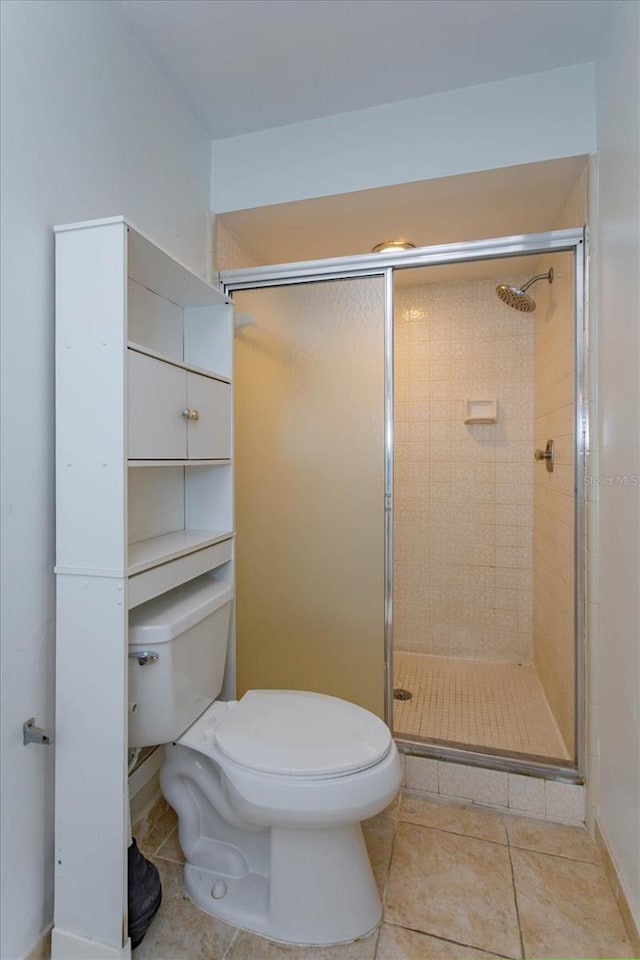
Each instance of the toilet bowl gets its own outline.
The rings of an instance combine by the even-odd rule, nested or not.
[[[388,728],[378,717],[357,705],[319,693],[281,690],[251,690],[234,703],[217,700],[222,683],[220,647],[226,650],[232,592],[228,586],[208,580],[194,583],[134,611],[130,625],[131,691],[135,704],[130,725],[130,745],[139,746],[163,731],[166,757],[160,772],[161,790],[178,815],[178,833],[185,860],[185,886],[191,898],[206,912],[244,929],[287,943],[332,944],[357,939],[376,927],[381,915],[381,905],[359,822],[382,811],[395,796],[401,781],[400,759]],[[202,711],[203,695],[209,701]]]

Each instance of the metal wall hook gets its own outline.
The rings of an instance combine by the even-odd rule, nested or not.
[[[51,743],[51,737],[43,730],[35,725],[35,719],[33,717],[23,723],[23,745],[27,745],[30,743],[34,743],[48,745]]]

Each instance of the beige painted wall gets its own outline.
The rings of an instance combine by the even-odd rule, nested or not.
[[[480,659],[532,662],[533,413],[533,323],[530,315],[516,312],[499,301],[494,290],[499,281],[522,283],[527,278],[502,276],[465,282],[401,287],[396,290],[395,381],[395,521],[394,644],[397,650]],[[462,411],[464,398],[498,400],[498,423],[489,425],[464,425]]]

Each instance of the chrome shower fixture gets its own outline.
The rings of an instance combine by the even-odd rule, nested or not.
[[[541,279],[546,279],[550,285],[553,282],[554,272],[552,267],[547,273],[537,275],[528,281],[520,288],[510,285],[502,283],[496,287],[496,292],[499,298],[510,307],[522,312],[533,312],[536,307],[535,301],[526,292],[528,288]]]

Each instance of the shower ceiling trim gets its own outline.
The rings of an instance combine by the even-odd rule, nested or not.
[[[282,285],[319,279],[337,279],[360,276],[382,275],[387,267],[401,270],[418,267],[548,253],[554,251],[571,251],[584,244],[584,228],[574,228],[548,232],[421,247],[396,253],[370,254],[226,270],[218,272],[218,279],[226,292],[267,286]]]

